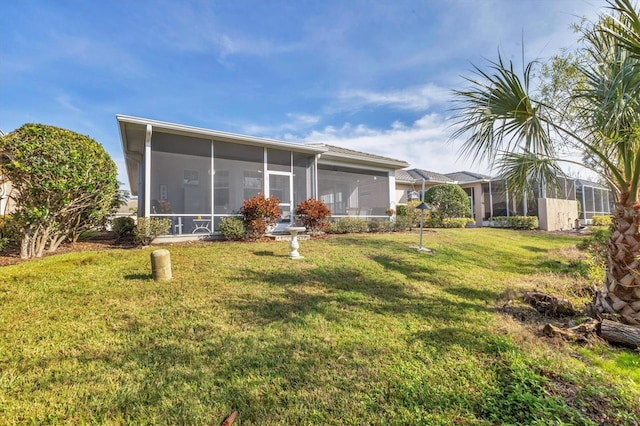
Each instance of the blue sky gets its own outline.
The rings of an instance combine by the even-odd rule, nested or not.
[[[462,76],[470,76],[472,64],[483,66],[486,58],[495,59],[498,51],[521,66],[523,38],[526,60],[545,59],[565,48],[575,47],[577,37],[568,26],[584,16],[592,20],[604,10],[605,0],[387,0],[257,1],[241,0],[209,1],[122,1],[23,0],[4,3],[0,17],[0,128],[6,133],[30,121],[54,125],[92,136],[104,145],[120,169],[119,180],[127,181],[115,114],[123,114],[300,143],[322,142],[408,161],[412,166],[443,173],[461,170],[489,172],[491,166],[457,158],[459,141],[451,141],[450,112],[451,90],[465,87]]]

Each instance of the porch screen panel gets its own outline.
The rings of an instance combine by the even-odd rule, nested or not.
[[[485,210],[483,219],[486,220],[490,219],[491,215],[491,201],[490,188],[489,183],[483,183],[482,186],[483,199],[484,209]]]
[[[211,185],[210,172],[211,142],[207,140],[165,133],[153,132],[151,146],[151,215],[187,214],[198,215],[209,215],[211,211]]]
[[[594,188],[594,213],[600,215],[603,213],[604,209],[603,210],[603,205],[602,190],[597,188]]]
[[[237,214],[243,204],[244,200],[252,197],[260,192],[264,192],[264,179],[263,175],[264,159],[264,151],[262,147],[214,141],[214,179],[215,191],[214,214]]]
[[[540,185],[536,183],[533,186],[532,190],[527,193],[527,216],[538,216],[538,198],[540,198]]]
[[[315,157],[311,155],[299,153],[294,153],[293,162],[293,191],[294,189],[293,198],[294,208],[301,202],[313,196],[313,162]]]
[[[594,187],[584,186],[583,188],[584,196],[584,200],[585,206],[583,206],[583,211],[584,209],[586,219],[591,219],[594,214],[595,207],[594,204]]]
[[[493,216],[496,217],[503,216],[507,216],[507,195],[505,183],[501,180],[491,181],[491,187],[493,206]],[[512,212],[509,212],[509,215],[512,215]]]
[[[291,172],[291,151],[280,150],[276,149],[268,148],[267,151],[267,166],[268,170],[272,171],[276,171]]]
[[[385,216],[390,201],[388,173],[384,172],[354,169],[345,167],[325,165],[318,165],[318,197],[325,202],[334,215],[369,216]]]

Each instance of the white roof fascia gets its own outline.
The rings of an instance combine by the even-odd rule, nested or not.
[[[327,159],[324,155],[321,155],[318,161],[318,165],[324,165],[341,167],[345,167],[357,169],[378,171],[383,172],[389,172],[390,167],[382,167],[378,165],[374,166],[373,165],[360,162],[356,163],[356,162],[339,161],[331,160]]]
[[[278,148],[294,151],[318,154],[326,152],[326,148],[312,146],[275,140],[219,131],[197,127],[178,124],[143,118],[116,114],[116,117],[119,123],[127,123],[145,126],[150,124],[155,130],[187,136],[205,136],[211,139],[236,142],[241,143]],[[124,139],[122,138],[124,145]]]
[[[328,164],[328,161],[338,161],[349,162],[349,164],[353,164],[353,162],[364,164],[375,164],[381,166],[386,166],[386,171],[390,168],[397,170],[402,169],[408,166],[408,163],[401,161],[396,161],[384,159],[380,159],[369,157],[365,157],[357,155],[353,155],[344,153],[326,152],[321,155],[319,161],[324,164]]]

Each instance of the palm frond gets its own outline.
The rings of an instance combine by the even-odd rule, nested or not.
[[[461,149],[462,156],[480,161],[486,160],[493,163],[500,152],[505,151],[511,152],[525,150],[551,157],[555,154],[555,149],[551,140],[548,119],[544,112],[543,105],[533,100],[528,93],[534,63],[529,63],[525,68],[522,78],[514,71],[512,62],[506,64],[500,55],[497,62],[489,62],[489,71],[484,71],[475,66],[476,78],[466,78],[471,85],[468,90],[454,90],[454,126],[457,127],[453,134],[453,138],[466,137]]]
[[[640,17],[632,4],[630,0],[608,0],[611,10],[615,12],[602,21],[601,29],[616,39],[619,44],[634,55],[635,57],[640,58]]]
[[[525,194],[529,195],[533,194],[534,185],[540,185],[543,187],[551,189],[559,189],[560,185],[560,179],[564,177],[564,173],[558,164],[557,158],[542,157],[529,151],[520,153],[512,152],[504,152],[498,163],[499,172],[501,177],[506,180],[509,191],[521,195]]]

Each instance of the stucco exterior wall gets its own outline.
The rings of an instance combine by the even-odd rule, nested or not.
[[[407,204],[407,191],[415,190],[414,185],[399,183],[396,181],[394,193],[395,195],[395,204]]]
[[[541,230],[552,231],[567,230],[572,228],[575,220],[578,216],[578,208],[577,201],[573,200],[568,200],[548,198],[538,198],[538,208],[539,226]]]

